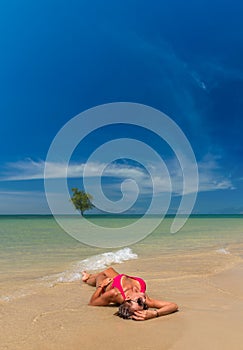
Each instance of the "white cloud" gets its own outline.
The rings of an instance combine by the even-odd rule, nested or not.
[[[139,186],[141,195],[151,193],[152,187],[151,179],[146,171],[141,167],[125,164],[113,163],[107,167],[105,163],[70,164],[68,168],[62,163],[50,163],[48,166],[48,173],[45,174],[47,178],[53,179],[64,178],[68,173],[68,178],[81,178],[84,172],[85,165],[86,166],[85,177],[100,177],[100,175],[120,180],[131,179],[135,180]],[[219,157],[214,155],[208,154],[198,163],[199,175],[199,192],[204,191],[211,191],[223,189],[234,189],[231,179],[222,174],[222,170],[219,165]],[[169,179],[164,175],[160,173],[156,164],[148,163],[146,165],[147,170],[153,172],[153,177],[154,193],[156,194],[170,191],[170,180],[172,185],[174,195],[181,195],[183,183],[183,174],[175,158],[167,162],[167,167],[171,178]],[[7,170],[0,180],[5,181],[44,179],[44,172],[45,162],[41,160],[37,162],[30,159],[19,162],[7,164]],[[194,185],[195,179],[192,178],[189,182],[192,186],[186,189],[187,193],[192,193],[195,187]],[[115,186],[110,180],[110,188],[117,188],[117,183]],[[187,169],[193,168],[193,164],[187,163]],[[132,183],[129,191],[133,191]],[[134,186],[134,191],[136,190]]]
[[[159,205],[159,210],[163,208],[165,196],[170,192],[170,180],[172,187],[172,196],[181,196],[183,187],[183,173],[176,159],[172,159],[166,163],[171,178],[161,174],[157,165],[149,163],[145,164],[147,172],[141,167],[131,165],[126,163],[122,164],[113,163],[107,167],[102,163],[92,163],[87,166],[87,171],[86,175],[89,179],[93,191],[89,190],[90,193],[95,193],[97,188],[97,175],[105,168],[104,174],[106,178],[102,185],[102,189],[111,201],[118,200],[121,198],[123,189],[121,185],[125,181],[126,186],[125,189],[126,195],[123,199],[129,203],[136,197],[138,192],[141,199],[138,203],[138,206],[143,206],[142,201],[150,198],[153,190],[152,183],[149,172],[153,173],[154,196],[161,200],[161,205]],[[0,212],[3,214],[25,214],[29,213],[38,214],[46,214],[50,212],[45,196],[44,191],[11,191],[0,191]],[[231,179],[222,174],[222,170],[219,165],[220,158],[209,153],[198,163],[199,175],[199,192],[214,191],[229,189],[230,190],[234,189]],[[27,159],[27,160],[15,163],[8,164],[8,170],[1,179],[3,185],[5,181],[44,179],[44,168],[45,162],[41,160],[37,162]],[[65,165],[61,163],[49,164],[49,172],[48,177],[51,179],[59,179],[66,176],[67,171],[70,178],[80,178],[84,170],[85,164],[71,164],[67,169]],[[59,190],[55,193],[48,193],[60,207],[60,214],[64,213],[62,203],[66,203],[66,199]],[[184,194],[189,194],[194,192],[195,187],[194,185],[195,179],[191,178]],[[188,171],[193,165],[188,163],[186,166]],[[126,181],[130,179],[134,181]]]
[[[26,159],[25,161],[21,161],[13,163],[6,164],[7,169],[0,178],[0,181],[12,181],[31,180],[49,178],[51,179],[68,177],[69,178],[78,178],[82,177],[85,169],[85,176],[93,177],[98,176],[102,173],[107,177],[122,177],[141,178],[144,176],[144,172],[142,168],[136,167],[130,165],[112,164],[107,167],[107,165],[103,163],[88,163],[87,165],[83,163],[79,164],[71,164],[67,167],[64,163],[48,163],[47,171],[44,175],[45,162],[41,160],[37,162],[30,159]]]
[[[220,157],[211,154],[207,154],[199,163],[198,161],[199,177],[199,192],[211,191],[227,189],[233,190],[235,188],[230,178],[231,177],[226,177],[223,173],[222,175],[222,170],[219,164]]]

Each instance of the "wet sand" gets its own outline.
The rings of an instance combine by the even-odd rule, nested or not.
[[[218,270],[208,274],[172,274],[166,278],[162,277],[160,259],[148,259],[143,261],[130,261],[118,266],[114,265],[118,271],[141,276],[147,281],[148,293],[151,297],[174,301],[179,305],[179,311],[171,315],[141,322],[129,320],[123,320],[113,315],[117,308],[113,306],[107,307],[92,307],[87,305],[93,288],[80,282],[58,284],[51,288],[40,288],[35,294],[0,304],[0,325],[1,329],[0,340],[0,349],[17,350],[44,350],[111,349],[115,350],[126,349],[154,349],[189,350],[193,349],[226,350],[239,350],[242,346],[243,339],[242,326],[243,304],[243,265],[241,261],[230,265],[222,271]]]

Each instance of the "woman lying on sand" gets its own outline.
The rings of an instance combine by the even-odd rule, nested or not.
[[[114,303],[120,305],[116,315],[125,319],[133,319],[139,321],[145,320],[169,314],[178,310],[178,307],[175,303],[158,300],[150,298],[145,292],[146,290],[146,284],[144,280],[138,277],[134,277],[123,274],[118,274],[113,268],[109,268],[104,271],[96,274],[90,274],[84,271],[83,274],[82,280],[89,285],[97,287],[90,300],[89,305],[98,306],[105,306]],[[149,310],[149,308],[155,308],[155,310]]]

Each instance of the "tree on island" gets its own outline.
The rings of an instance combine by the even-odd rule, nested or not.
[[[73,195],[71,198],[71,200],[76,210],[80,211],[81,215],[83,216],[84,211],[94,208],[94,206],[91,202],[93,198],[90,194],[78,189],[79,188],[72,188]]]

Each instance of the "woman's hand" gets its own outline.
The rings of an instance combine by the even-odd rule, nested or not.
[[[147,310],[135,311],[133,315],[132,314],[132,319],[139,321],[147,320],[153,318],[157,317],[157,312],[154,310],[148,310],[150,309]]]
[[[111,278],[105,278],[100,284],[99,286],[103,288],[104,288],[111,283],[113,279]]]

